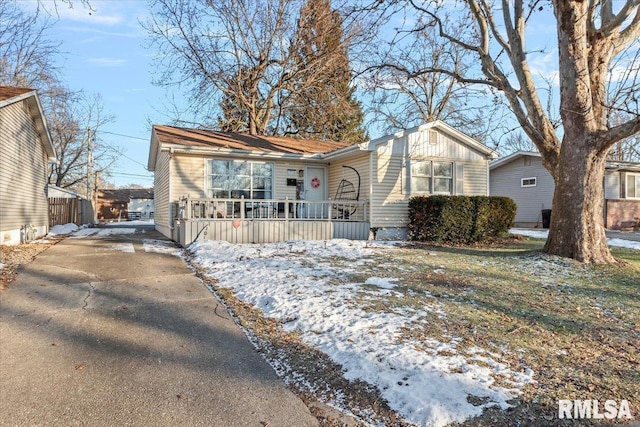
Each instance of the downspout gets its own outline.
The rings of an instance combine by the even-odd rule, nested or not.
[[[168,175],[167,179],[168,185],[168,191],[169,213],[169,227],[171,231],[171,235],[173,236],[174,224],[174,216],[172,210],[173,203],[172,192],[172,161],[174,153],[174,149],[172,146],[169,150],[168,167]]]

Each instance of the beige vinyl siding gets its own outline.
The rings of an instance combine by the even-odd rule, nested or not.
[[[489,195],[488,165],[488,161],[485,160],[481,161],[465,161],[451,160],[458,164],[463,164],[463,183],[464,189],[461,195],[472,196],[485,196]]]
[[[21,226],[26,225],[48,229],[48,203],[46,195],[47,175],[47,157],[37,132],[31,115],[28,109],[26,101],[11,104],[0,109],[0,244],[5,240],[5,232],[11,230],[19,230]]]
[[[365,152],[349,158],[332,161],[328,168],[328,178],[329,182],[328,189],[328,197],[332,199],[336,197],[339,184],[343,178],[353,183],[357,191],[358,180],[356,175],[351,169],[341,167],[344,165],[352,167],[357,170],[360,175],[361,180],[360,189],[360,200],[370,200],[370,185],[371,181],[369,176],[370,168],[370,160],[371,156],[370,152]]]
[[[405,227],[408,222],[408,196],[405,192],[406,184],[406,178],[403,167],[403,156],[395,154],[393,155],[381,154],[379,149],[378,154],[372,160],[372,166],[373,176],[371,200],[370,204],[371,208],[371,227]]]
[[[620,180],[621,176],[621,173],[617,171],[606,171],[604,180],[605,190],[605,199],[618,199],[623,198],[621,191],[621,184]]]
[[[205,186],[205,161],[203,157],[178,154],[173,155],[171,169],[171,196],[175,202],[184,197],[197,198],[206,198],[204,184]]]
[[[156,226],[160,228],[163,232],[168,233],[171,223],[169,180],[170,174],[170,156],[168,151],[159,151],[156,161],[154,179],[154,202],[155,206],[154,217]]]
[[[305,169],[305,163],[301,162],[274,162],[274,190],[273,197],[281,199],[287,198],[292,200],[296,200],[296,186],[287,186],[287,179],[292,178],[298,180],[303,180],[303,177],[299,177],[298,172]],[[289,170],[295,171],[294,175],[288,175]]]
[[[485,156],[445,133],[435,129],[431,129],[411,134],[394,142],[397,148],[400,148],[398,142],[402,141],[402,145],[408,140],[408,153],[410,157],[415,158],[427,157],[432,158],[454,159],[462,161],[485,161]]]
[[[512,198],[518,206],[515,221],[519,223],[541,223],[541,209],[551,209],[552,200],[555,186],[552,177],[542,164],[540,158],[531,156],[523,156],[496,168],[491,171],[490,182],[490,191],[492,196],[506,196]],[[521,178],[531,178],[536,177],[536,187],[521,187]],[[530,164],[525,162],[525,157],[530,158]]]
[[[410,177],[407,169],[403,167],[403,155],[379,155],[373,161],[373,167],[375,179],[373,183],[371,198],[371,221],[373,227],[405,227],[408,222],[408,201],[410,197]],[[463,193],[457,195],[488,195],[488,164],[486,160],[480,161],[460,161],[456,159],[444,158],[425,158],[421,160],[427,160],[451,162],[454,164],[454,186],[459,164],[463,166]]]

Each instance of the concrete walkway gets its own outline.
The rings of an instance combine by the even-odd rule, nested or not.
[[[0,293],[0,425],[76,425],[99,426],[139,425],[160,426],[297,426],[318,425],[307,408],[281,381],[255,350],[218,301],[199,281],[179,257],[158,251],[169,243],[155,231],[147,229],[130,234],[95,235],[82,238],[69,238],[43,253],[23,270],[9,288]]]

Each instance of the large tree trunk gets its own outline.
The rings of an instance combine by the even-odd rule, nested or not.
[[[596,46],[588,42],[589,24],[587,18],[588,3],[579,1],[555,0],[554,5],[558,28],[560,85],[560,112],[564,129],[564,134],[557,164],[550,171],[554,177],[555,187],[549,236],[544,250],[549,253],[571,258],[588,263],[614,263],[615,259],[610,254],[604,230],[603,208],[604,198],[604,176],[607,150],[600,139],[599,132],[607,129],[603,112],[604,90],[595,87],[606,80],[607,61],[589,61],[594,58],[604,58],[605,44]]]
[[[568,149],[563,148],[555,180],[556,186],[553,201],[553,207],[549,235],[544,250],[549,253],[575,259],[587,263],[614,263],[615,260],[610,253],[605,234],[603,210],[604,196],[604,175],[606,159],[606,153],[597,156],[587,150]]]

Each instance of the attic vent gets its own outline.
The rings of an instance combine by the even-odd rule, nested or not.
[[[429,133],[429,142],[431,145],[435,145],[438,144],[439,140],[438,142],[439,135],[437,131],[435,130],[430,130]]]
[[[524,156],[524,166],[530,166],[531,164],[531,157],[529,156]]]

